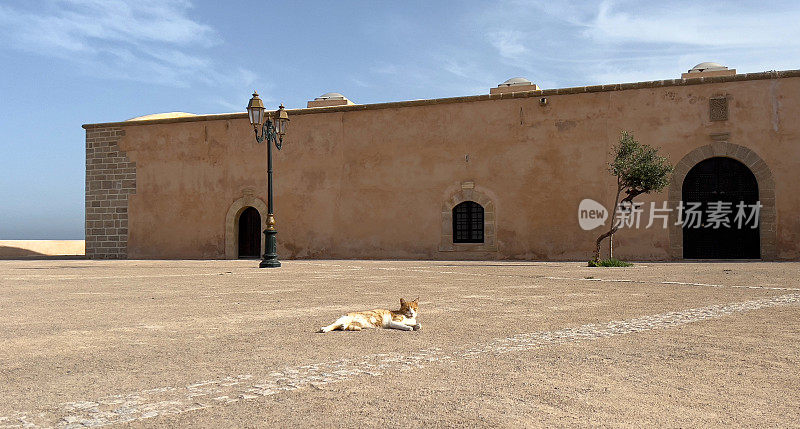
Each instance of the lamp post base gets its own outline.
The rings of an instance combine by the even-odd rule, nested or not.
[[[281,267],[281,262],[276,259],[277,260],[271,260],[263,259],[259,265],[260,268],[276,268]]]
[[[272,229],[272,230],[266,229],[264,233],[266,241],[265,250],[262,261],[259,265],[260,268],[276,268],[281,266],[279,259],[278,261],[276,238],[277,230]]]

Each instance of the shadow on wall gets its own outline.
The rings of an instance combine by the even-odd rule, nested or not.
[[[40,259],[44,260],[55,259],[86,259],[86,255],[49,255],[18,247],[0,246],[0,260],[34,259]]]
[[[0,260],[27,259],[85,259],[85,245],[84,240],[7,240],[5,241],[0,241]]]
[[[35,258],[45,256],[44,254],[27,249],[16,247],[4,246],[0,246],[0,258],[5,259],[31,258]]]

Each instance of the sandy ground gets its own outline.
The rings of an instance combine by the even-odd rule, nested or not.
[[[256,261],[0,261],[0,427],[78,427],[112,425],[143,427],[284,427],[306,425],[325,427],[537,426],[692,427],[725,426],[800,427],[800,286],[797,281],[800,263],[642,263],[630,268],[589,268],[580,263],[381,261],[285,261],[282,269],[258,270]],[[314,332],[344,312],[398,306],[399,297],[420,298],[420,332],[377,330],[320,334]]]

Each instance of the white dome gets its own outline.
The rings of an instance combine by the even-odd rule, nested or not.
[[[727,67],[715,62],[704,62],[694,66],[693,68],[689,70],[690,73],[694,72],[713,71],[723,70],[727,70]]]
[[[326,93],[314,99],[317,100],[342,100],[346,99],[346,97],[340,93],[330,92],[331,93]]]
[[[531,81],[523,77],[517,77],[506,80],[505,82],[504,82],[498,85],[498,87],[503,86],[529,85],[533,84],[532,83]]]

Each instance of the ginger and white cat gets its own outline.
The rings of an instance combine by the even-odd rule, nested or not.
[[[413,301],[407,301],[401,298],[400,303],[401,306],[399,310],[394,311],[383,309],[378,309],[360,312],[352,312],[342,316],[333,323],[320,329],[318,332],[323,333],[329,332],[335,330],[344,330],[359,331],[366,328],[382,328],[397,329],[406,331],[419,330],[421,326],[416,319],[418,312],[418,298]]]

